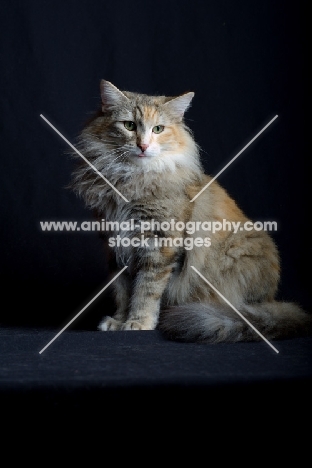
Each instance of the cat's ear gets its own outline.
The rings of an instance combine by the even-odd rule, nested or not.
[[[101,80],[100,85],[101,96],[102,102],[102,110],[103,112],[108,109],[119,105],[123,102],[128,101],[128,98],[116,87],[110,82],[105,80]]]
[[[170,101],[166,102],[164,106],[172,113],[177,117],[181,119],[182,119],[184,114],[189,107],[192,100],[194,96],[194,92],[189,92],[182,95],[172,99]]]

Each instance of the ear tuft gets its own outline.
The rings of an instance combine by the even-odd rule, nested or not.
[[[103,79],[102,79],[100,83],[100,87],[102,103],[102,110],[103,112],[108,109],[119,105],[123,102],[128,99],[121,91],[110,82]]]
[[[182,95],[172,99],[165,104],[166,107],[177,117],[182,119],[184,114],[189,107],[194,96],[194,92],[189,92]]]

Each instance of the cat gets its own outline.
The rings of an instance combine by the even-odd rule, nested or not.
[[[247,322],[248,321],[268,339],[281,339],[310,334],[312,327],[311,315],[295,303],[277,302],[275,298],[280,276],[280,263],[278,250],[272,238],[264,230],[224,229],[206,232],[207,223],[223,223],[223,220],[243,224],[249,219],[216,180],[199,193],[213,179],[205,173],[200,158],[200,150],[183,117],[195,95],[191,91],[177,96],[153,96],[120,90],[109,81],[100,80],[101,107],[83,128],[76,145],[93,167],[82,161],[73,173],[71,188],[81,197],[99,220],[115,223],[111,233],[105,233],[110,268],[112,273],[127,267],[113,282],[117,311],[111,316],[105,316],[97,328],[102,331],[115,330],[159,330],[170,340],[207,343],[253,341],[262,339]],[[212,288],[200,277],[199,273],[211,283]],[[234,308],[245,317],[246,321],[237,314]],[[197,231],[186,229],[195,225]],[[142,231],[142,225],[152,227]],[[128,227],[131,219],[133,230]]]

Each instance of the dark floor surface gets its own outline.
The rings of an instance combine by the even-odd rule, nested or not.
[[[274,395],[277,388],[290,396],[292,392],[302,392],[302,396],[312,384],[312,338],[300,338],[273,342],[278,354],[265,342],[205,345],[167,341],[156,331],[112,332],[72,331],[66,330],[47,347],[48,343],[56,336],[59,330],[52,329],[8,328],[0,329],[0,389],[2,396],[11,402],[16,398],[31,399],[36,393],[38,405],[40,399],[53,406],[67,400],[66,396],[70,396],[66,404],[78,405],[83,403],[85,396],[91,394],[96,399],[106,394],[125,394],[131,391],[165,394],[192,391],[209,394],[218,391],[228,393],[232,390],[241,394],[267,388]]]

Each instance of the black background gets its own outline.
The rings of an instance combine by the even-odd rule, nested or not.
[[[281,254],[282,274],[278,298],[297,301],[310,310],[309,259],[311,251],[307,223],[310,215],[306,142],[304,119],[306,94],[304,79],[304,2],[230,0],[212,1],[91,1],[1,1],[0,31],[1,43],[0,106],[1,132],[1,247],[2,323],[26,325],[61,325],[67,323],[107,282],[107,268],[98,233],[42,233],[39,222],[46,220],[92,220],[92,215],[78,198],[64,187],[70,182],[74,162],[68,157],[66,144],[40,117],[41,113],[73,143],[88,117],[99,106],[99,82],[103,77],[121,89],[151,94],[177,95],[187,91],[195,91],[195,97],[186,119],[202,149],[204,168],[213,176],[266,124],[277,114],[277,119],[218,179],[249,217],[255,220],[277,220],[279,231],[273,234]],[[109,293],[104,293],[71,327],[95,329],[99,318],[112,307]]]

